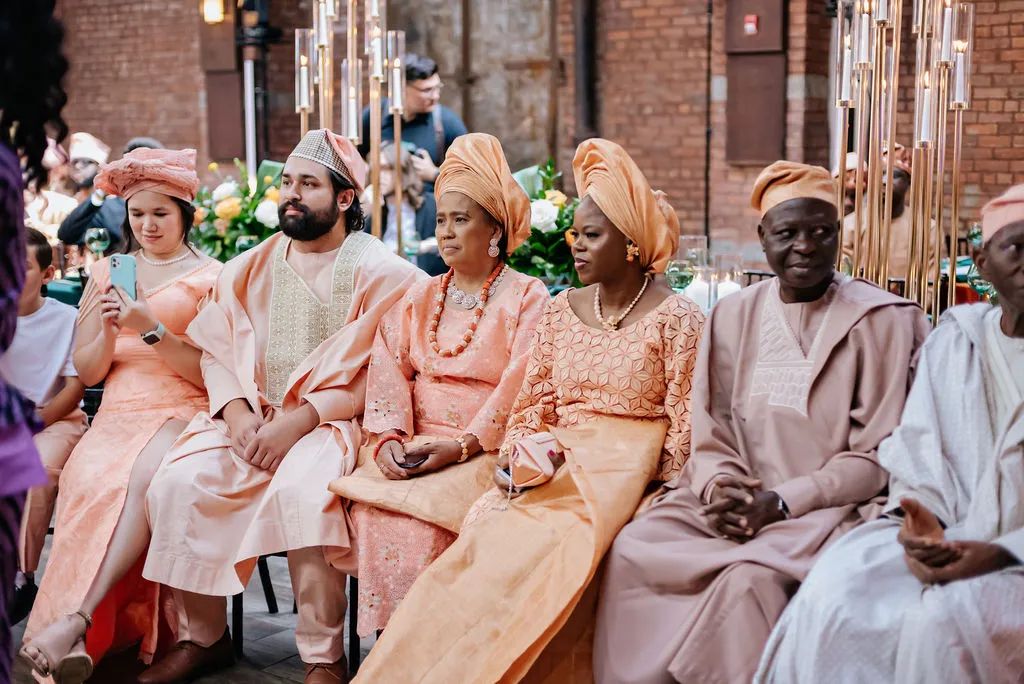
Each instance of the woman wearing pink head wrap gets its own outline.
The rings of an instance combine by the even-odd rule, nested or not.
[[[504,261],[530,233],[530,201],[513,178],[498,140],[487,134],[470,134],[459,137],[449,149],[436,184],[438,247],[450,272],[413,285],[381,322],[372,352],[367,381],[367,405],[362,427],[373,436],[373,444],[363,450],[357,471],[332,483],[331,490],[356,504],[351,511],[359,533],[359,634],[366,636],[382,629],[418,575],[454,541],[469,506],[487,489],[511,407],[522,384],[534,331],[550,298],[543,282],[510,269]]]
[[[127,201],[125,254],[109,257],[94,264],[80,306],[75,366],[87,387],[104,383],[103,401],[91,427],[71,455],[61,475],[56,530],[43,581],[29,621],[23,653],[39,673],[54,675],[63,684],[80,682],[91,672],[92,664],[112,648],[116,650],[141,640],[141,657],[148,661],[155,651],[159,624],[158,587],[141,579],[139,559],[148,545],[148,528],[142,507],[148,482],[167,449],[187,423],[207,402],[200,365],[201,353],[183,334],[220,272],[220,264],[193,249],[187,240],[195,212],[191,203],[198,188],[194,150],[138,149],[101,169],[96,186]],[[110,285],[111,261],[134,258],[137,276],[135,293]],[[123,507],[134,512],[122,517]]]

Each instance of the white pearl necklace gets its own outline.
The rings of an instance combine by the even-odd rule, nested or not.
[[[482,304],[482,299],[483,291],[479,294],[472,294],[466,293],[452,284],[450,284],[447,290],[447,294],[455,304],[462,307],[467,310],[473,310]],[[496,278],[491,285],[487,294],[489,298],[497,289],[504,276],[508,266],[504,265]]]
[[[167,260],[155,260],[148,258],[142,250],[139,251],[139,256],[148,264],[155,267],[159,267],[171,265],[185,260],[191,253],[191,251],[186,249],[181,255]]]
[[[622,313],[617,316],[603,317],[599,294],[600,290],[599,286],[595,286],[594,307],[594,312],[597,319],[605,331],[611,332],[617,330],[621,322],[635,307],[643,295],[651,279],[646,277],[644,283],[636,297]]]

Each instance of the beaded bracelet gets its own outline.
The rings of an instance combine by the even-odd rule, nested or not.
[[[460,436],[455,438],[456,443],[460,446],[462,452],[460,458],[458,459],[458,463],[462,463],[466,461],[470,456],[468,448],[467,443],[464,437]]]

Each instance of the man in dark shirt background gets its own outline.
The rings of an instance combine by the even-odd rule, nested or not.
[[[468,131],[457,113],[439,104],[443,86],[436,61],[410,53],[406,58],[406,83],[402,133],[403,145],[413,151],[416,171],[424,182],[424,202],[417,212],[416,225],[420,238],[424,240],[435,236],[436,204],[434,193],[434,184],[448,148],[455,139]],[[448,270],[435,251],[418,257],[418,265],[433,276]],[[383,101],[382,141],[394,140],[394,116],[390,113],[388,103]],[[362,140],[359,150],[364,157],[368,156],[370,144],[370,115],[368,107],[363,113]]]
[[[69,177],[74,183],[78,192],[75,197],[81,199],[79,206],[68,215],[60,226],[57,236],[60,241],[68,245],[83,245],[86,231],[94,227],[106,228],[110,237],[109,253],[117,250],[123,241],[122,226],[126,216],[126,205],[124,200],[118,197],[108,197],[101,191],[92,187],[101,164],[108,161],[95,152],[105,147],[109,155],[109,148],[90,135],[76,133],[72,138],[69,148],[70,164]],[[137,148],[163,149],[163,145],[153,138],[139,137],[129,141],[123,151],[124,155]],[[76,139],[82,142],[77,148]]]

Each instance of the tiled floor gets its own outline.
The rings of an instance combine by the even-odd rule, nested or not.
[[[268,558],[272,582],[280,610],[276,615],[269,614],[258,574],[254,573],[244,595],[244,620],[243,624],[244,658],[230,669],[198,680],[199,684],[271,684],[303,682],[304,670],[296,649],[294,638],[296,617],[292,612],[293,598],[285,557]],[[131,650],[120,655],[106,659],[89,681],[98,684],[132,684],[141,667],[136,663],[135,651]],[[15,669],[15,684],[33,684],[34,680],[26,666],[19,662]],[[372,643],[373,639],[364,639],[362,645],[364,658]],[[24,628],[24,623],[15,628],[15,636],[19,641]]]

